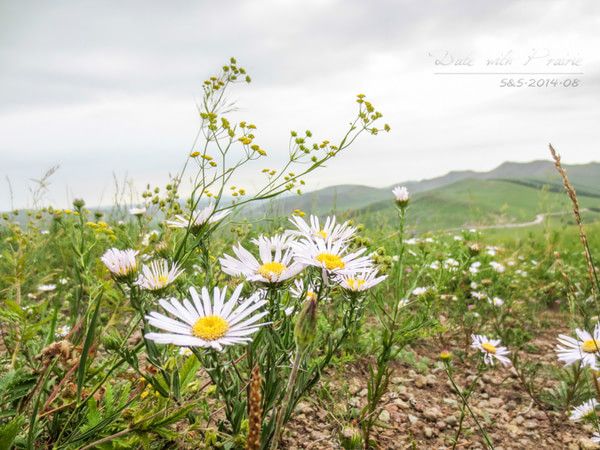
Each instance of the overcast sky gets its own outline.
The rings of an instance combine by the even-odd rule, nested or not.
[[[242,116],[257,123],[261,145],[279,162],[286,155],[289,130],[311,128],[318,137],[339,137],[354,113],[356,93],[366,93],[393,128],[389,135],[366,136],[334,163],[306,179],[311,190],[340,183],[357,183],[381,187],[402,181],[438,176],[455,169],[489,170],[506,160],[519,161],[547,158],[547,142],[553,142],[569,164],[599,160],[598,145],[600,138],[600,1],[578,1],[367,1],[331,0],[219,2],[187,1],[0,1],[0,210],[11,207],[7,176],[14,189],[14,207],[30,205],[29,184],[51,166],[60,164],[47,197],[49,203],[64,207],[74,197],[84,197],[89,204],[107,203],[113,192],[113,174],[132,177],[140,185],[162,183],[179,168],[189,150],[198,124],[195,103],[201,95],[201,82],[234,55],[253,77],[253,84],[237,87],[232,93]],[[500,87],[503,78],[578,80],[579,87]],[[486,59],[507,55],[512,63],[502,67],[486,65]],[[253,173],[245,173],[241,182],[251,190],[260,180]],[[528,73],[524,75],[486,75],[481,72]],[[459,59],[464,65],[446,64]],[[446,72],[469,72],[449,76]],[[552,65],[560,59],[567,65]]]

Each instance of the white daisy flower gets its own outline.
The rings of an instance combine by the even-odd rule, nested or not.
[[[368,269],[370,270],[365,270],[358,273],[346,275],[341,275],[339,279],[339,283],[342,288],[354,292],[362,292],[371,288],[384,281],[388,275],[378,276],[377,269]]]
[[[575,329],[577,339],[561,334],[558,338],[558,342],[562,345],[557,345],[556,350],[559,360],[564,362],[568,366],[580,360],[582,366],[587,366],[593,369],[597,370],[597,358],[600,353],[600,323],[595,326],[593,331],[593,335],[586,331],[581,329]]]
[[[459,266],[459,262],[455,259],[453,258],[449,258],[444,261],[444,268],[447,269],[453,269],[458,267]]]
[[[599,404],[597,400],[594,398],[589,400],[578,406],[574,407],[571,411],[570,420],[576,422],[584,420],[593,418],[596,413],[596,408]]]
[[[216,223],[224,219],[231,211],[223,211],[215,213],[215,204],[211,202],[209,205],[201,209],[192,215],[192,217],[183,215],[176,215],[174,220],[170,220],[166,221],[167,226],[174,228],[182,228],[186,229],[190,226],[190,231],[195,234],[199,232],[202,227],[206,224],[211,224]]]
[[[354,253],[347,253],[348,247],[344,245],[342,240],[329,240],[325,241],[320,239],[315,241],[304,240],[300,242],[296,242],[292,243],[295,259],[302,264],[319,267],[328,273],[334,275],[349,274],[361,271],[372,267],[372,260],[367,256],[361,256],[366,250],[366,248],[362,248]]]
[[[278,248],[282,250],[288,249],[294,237],[290,232],[286,233],[276,234],[272,236],[267,236],[261,235],[257,238],[252,239],[251,242],[256,245],[260,246],[262,242],[266,242],[270,248],[271,252],[275,253]]]
[[[294,281],[294,286],[290,287],[289,291],[292,296],[299,300],[303,300],[305,298],[309,300],[317,298],[317,291],[316,286],[312,283],[310,283],[305,287],[304,281],[302,279],[298,279]]]
[[[511,362],[507,356],[510,353],[506,347],[500,346],[501,342],[499,339],[488,339],[487,336],[471,334],[472,342],[471,347],[477,349],[483,354],[485,363],[489,365],[494,365],[494,358],[496,359],[505,366],[511,365]]]
[[[494,306],[499,307],[503,305],[504,304],[504,300],[502,298],[498,297],[493,297],[492,299],[488,299],[488,302]]]
[[[58,328],[55,333],[55,336],[60,339],[65,337],[68,335],[71,330],[71,328],[67,325],[63,325]]]
[[[180,268],[177,263],[173,263],[170,267],[168,261],[164,260],[154,260],[148,265],[143,266],[139,277],[137,283],[139,286],[150,291],[159,291],[165,288],[178,278],[184,271]]]
[[[353,236],[356,231],[355,227],[350,226],[348,222],[341,224],[336,224],[336,216],[327,217],[325,223],[321,226],[318,216],[310,215],[310,225],[302,218],[298,216],[291,217],[290,220],[299,230],[289,230],[293,235],[304,237],[313,242],[326,241],[338,242],[343,243],[349,240]]]
[[[410,196],[408,189],[404,186],[396,186],[392,191],[393,195],[395,196],[395,200],[398,204],[402,205],[406,205],[408,203]]]
[[[43,284],[38,286],[38,291],[43,292],[50,292],[55,290],[56,289],[56,285],[54,284]]]
[[[136,257],[139,252],[132,249],[122,250],[112,248],[107,250],[100,259],[116,279],[126,279],[132,276],[137,270],[137,264]]]
[[[493,261],[489,263],[490,265],[496,272],[501,273],[505,272],[505,267],[501,264],[497,262]]]
[[[497,254],[498,248],[494,246],[487,246],[486,249],[486,253],[490,256],[494,256]]]
[[[471,293],[471,297],[476,298],[474,299],[482,300],[487,298],[487,296],[485,293],[477,291],[472,291]]]
[[[129,213],[132,215],[139,217],[143,216],[146,212],[148,210],[144,207],[134,207],[129,209]]]
[[[412,291],[412,295],[417,296],[421,296],[428,292],[429,288],[427,287],[417,287]]]
[[[216,286],[211,300],[208,290],[204,287],[201,291],[201,297],[193,287],[189,289],[192,300],[184,299],[182,303],[172,297],[170,300],[162,299],[158,303],[176,319],[153,311],[147,316],[148,324],[166,332],[155,332],[146,334],[145,338],[160,344],[173,344],[179,346],[212,348],[221,352],[225,346],[246,343],[251,341],[250,335],[267,323],[256,323],[269,312],[265,311],[251,315],[266,304],[267,300],[256,300],[256,295],[244,300],[240,300],[241,283],[232,294],[229,300],[225,302],[227,291],[225,287],[222,291]]]
[[[291,249],[283,250],[283,240],[275,241],[275,248],[272,247],[273,241],[264,237],[257,240],[261,263],[247,250],[240,244],[233,247],[233,251],[238,258],[225,254],[219,259],[223,272],[233,276],[243,275],[247,280],[266,283],[279,283],[293,277],[303,270],[304,266],[293,260],[293,253]]]

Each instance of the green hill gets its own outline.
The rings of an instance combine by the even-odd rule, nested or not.
[[[417,201],[421,194],[429,192],[433,194],[423,198],[431,204],[434,211],[445,210],[448,204],[458,203],[455,211],[463,211],[465,199],[441,198],[436,191],[455,185],[449,192],[453,192],[461,186],[469,191],[461,194],[475,196],[469,207],[482,212],[478,215],[473,212],[472,219],[478,220],[480,215],[486,216],[486,221],[496,214],[496,219],[502,219],[506,209],[506,220],[518,219],[518,212],[530,211],[533,218],[538,208],[531,204],[523,206],[520,196],[524,196],[529,201],[533,198],[537,199],[536,191],[545,190],[559,194],[554,199],[564,201],[562,182],[551,161],[540,160],[526,163],[507,162],[488,172],[462,171],[453,171],[443,176],[425,180],[400,182],[388,187],[378,188],[356,185],[342,185],[330,187],[302,194],[290,196],[259,205],[249,213],[255,216],[267,215],[272,216],[287,215],[295,209],[299,209],[321,215],[332,213],[341,214],[350,211],[377,211],[388,205],[392,198],[391,189],[397,185],[405,185]],[[600,163],[593,163],[564,166],[579,195],[589,197],[600,196]],[[484,193],[475,193],[477,189],[497,189],[502,186],[498,193],[490,193],[481,206],[476,199]],[[479,182],[489,181],[469,190],[466,186],[474,186],[469,182]],[[459,212],[453,223],[459,224],[462,212]],[[501,180],[501,185],[493,184],[494,180]],[[450,208],[447,215],[452,216],[454,209]],[[505,205],[504,210],[497,209]]]
[[[490,225],[526,222],[535,220],[537,214],[546,213],[570,213],[571,205],[567,196],[562,192],[555,192],[547,188],[540,188],[511,180],[488,180],[466,179],[450,185],[415,194],[411,202],[409,225],[419,231],[439,229],[462,228]],[[396,210],[392,200],[388,199],[351,212],[350,215],[359,221],[371,226],[396,221]],[[596,209],[600,208],[600,194],[586,195],[578,194],[582,208]]]

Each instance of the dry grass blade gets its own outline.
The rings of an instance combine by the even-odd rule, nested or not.
[[[549,149],[554,161],[555,166],[561,177],[566,191],[572,203],[574,216],[579,229],[579,237],[584,249],[584,253],[587,265],[592,291],[597,301],[598,299],[598,293],[600,285],[589,246],[587,236],[584,230],[580,207],[575,188],[570,182],[566,172],[561,163],[561,158],[552,145],[553,144],[549,144]]]

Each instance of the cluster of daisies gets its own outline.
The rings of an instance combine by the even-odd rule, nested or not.
[[[592,376],[597,377],[597,374],[600,369],[598,358],[600,357],[600,322],[594,328],[592,333],[582,329],[575,329],[576,338],[563,334],[559,335],[556,351],[559,360],[565,363],[566,367],[575,364],[579,364],[583,367],[588,367],[594,372]],[[576,422],[590,422],[598,426],[599,422],[597,411],[599,404],[596,398],[593,398],[574,408],[571,412],[570,419]],[[592,435],[591,440],[596,443],[600,443],[600,432],[596,432]]]
[[[198,293],[193,287],[189,289],[190,298],[180,301],[174,298],[161,299],[157,302],[168,315],[153,311],[146,316],[148,323],[161,331],[146,334],[145,338],[160,344],[172,344],[184,347],[206,347],[220,351],[226,346],[249,342],[253,333],[268,322],[261,320],[269,314],[266,310],[265,287],[277,287],[292,285],[289,292],[299,299],[317,297],[316,288],[311,282],[307,287],[298,276],[308,267],[317,267],[322,283],[328,286],[338,286],[350,293],[359,293],[367,290],[382,282],[387,276],[379,274],[365,247],[353,251],[350,244],[357,230],[347,222],[337,223],[335,217],[328,217],[323,224],[316,216],[311,216],[308,222],[296,216],[289,219],[296,228],[274,236],[260,236],[252,241],[254,248],[248,249],[240,244],[233,246],[232,255],[224,254],[219,260],[223,272],[234,277],[240,277],[255,285],[257,291],[248,298],[241,298],[242,284],[238,285],[229,298],[226,289],[215,288],[212,294],[204,287]],[[182,274],[182,269],[175,263],[170,263],[166,260],[154,260],[138,269],[137,257],[139,253],[133,249],[121,250],[112,248],[100,258],[116,280],[154,293],[158,296]],[[165,224],[170,227],[185,228],[195,231],[209,224],[218,222],[225,217],[225,213],[215,213],[214,206],[209,205],[193,217],[177,217]],[[284,313],[289,314],[294,310],[287,308]]]

